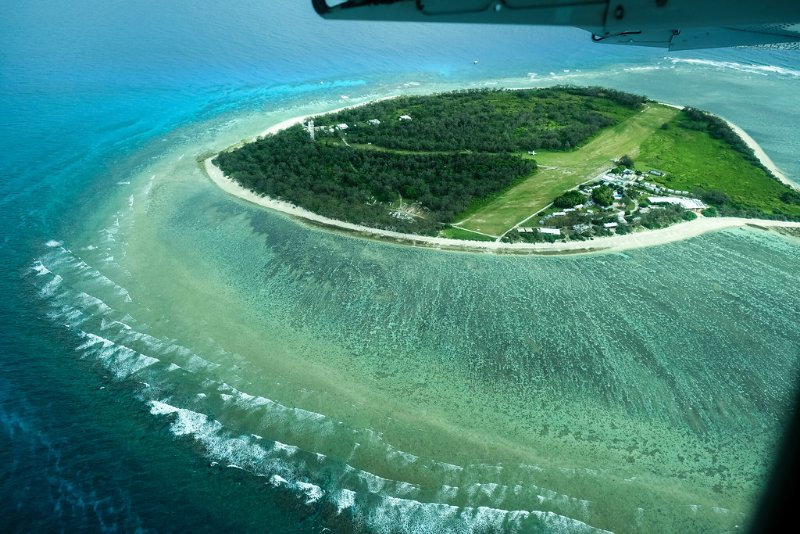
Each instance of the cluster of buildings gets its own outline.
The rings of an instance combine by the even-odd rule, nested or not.
[[[586,201],[573,207],[552,212],[540,218],[538,227],[518,227],[517,232],[522,234],[538,232],[547,235],[564,235],[566,231],[573,234],[584,235],[592,231],[595,226],[614,233],[620,225],[638,224],[641,219],[637,216],[646,214],[655,209],[663,209],[664,205],[677,205],[684,209],[697,213],[708,207],[699,199],[688,197],[688,192],[667,188],[645,181],[642,176],[627,168],[617,174],[609,172],[601,176],[597,182],[589,187],[583,186],[579,191],[586,197]],[[591,199],[593,190],[604,185],[610,186],[614,190],[613,197],[615,202],[609,207],[597,206]],[[646,199],[650,206],[641,206],[634,200],[636,205],[635,209],[630,209],[630,200],[628,204],[628,218],[624,210],[623,192],[633,199]],[[574,217],[545,226],[551,220],[571,215],[576,214],[583,217]],[[664,176],[663,171],[651,170],[647,173],[654,176]]]

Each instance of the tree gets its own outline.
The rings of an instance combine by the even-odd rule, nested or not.
[[[729,199],[728,195],[723,192],[715,190],[708,190],[703,193],[701,198],[706,202],[713,205],[720,206],[729,203],[730,199]]]
[[[571,190],[563,194],[554,200],[553,205],[558,208],[570,208],[577,205],[584,203],[586,197],[577,190]]]
[[[613,204],[613,190],[605,185],[603,185],[593,190],[592,195],[592,200],[597,204],[604,207],[609,206]]]
[[[800,192],[794,190],[790,190],[783,193],[780,198],[783,203],[790,204],[796,204],[800,205]]]
[[[633,168],[634,164],[634,160],[628,155],[626,154],[621,157],[618,162],[621,165],[627,168]]]

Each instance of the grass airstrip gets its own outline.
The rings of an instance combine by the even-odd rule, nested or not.
[[[675,108],[648,102],[639,113],[617,125],[603,131],[582,147],[569,152],[536,151],[535,155],[524,155],[536,160],[539,166],[536,173],[504,192],[475,211],[463,215],[452,229],[445,230],[442,235],[459,238],[463,235],[458,229],[499,237],[529,217],[547,206],[560,194],[596,176],[614,165],[614,160],[626,154],[635,158],[639,153],[641,145],[664,124],[672,120],[680,112]],[[479,239],[474,233],[470,238]]]

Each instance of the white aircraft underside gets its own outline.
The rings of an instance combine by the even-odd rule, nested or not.
[[[311,0],[317,12],[326,19],[408,21],[573,26],[591,32],[594,42],[662,47],[674,50],[739,46],[767,45],[800,42],[800,0],[622,0],[618,1],[604,0]]]

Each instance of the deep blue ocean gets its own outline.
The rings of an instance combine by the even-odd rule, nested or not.
[[[792,179],[800,177],[800,136],[797,132],[800,79],[800,50],[740,49],[674,53],[651,49],[594,45],[586,33],[571,29],[325,22],[314,15],[310,2],[293,0],[217,2],[193,0],[123,2],[102,0],[2,2],[0,22],[0,438],[0,530],[7,532],[102,531],[207,531],[312,532],[335,527],[321,510],[314,511],[238,469],[209,471],[213,459],[198,445],[177,444],[170,428],[154,426],[152,413],[132,384],[117,381],[76,352],[76,335],[56,319],[29,274],[32,264],[48,251],[48,241],[76,239],[92,228],[114,190],[159,157],[162,147],[191,142],[197,124],[221,129],[242,114],[287,112],[315,102],[323,107],[404,90],[492,86],[494,79],[530,83],[605,83],[667,101],[695,105],[723,115],[745,128]],[[787,260],[789,272],[798,265]]]

